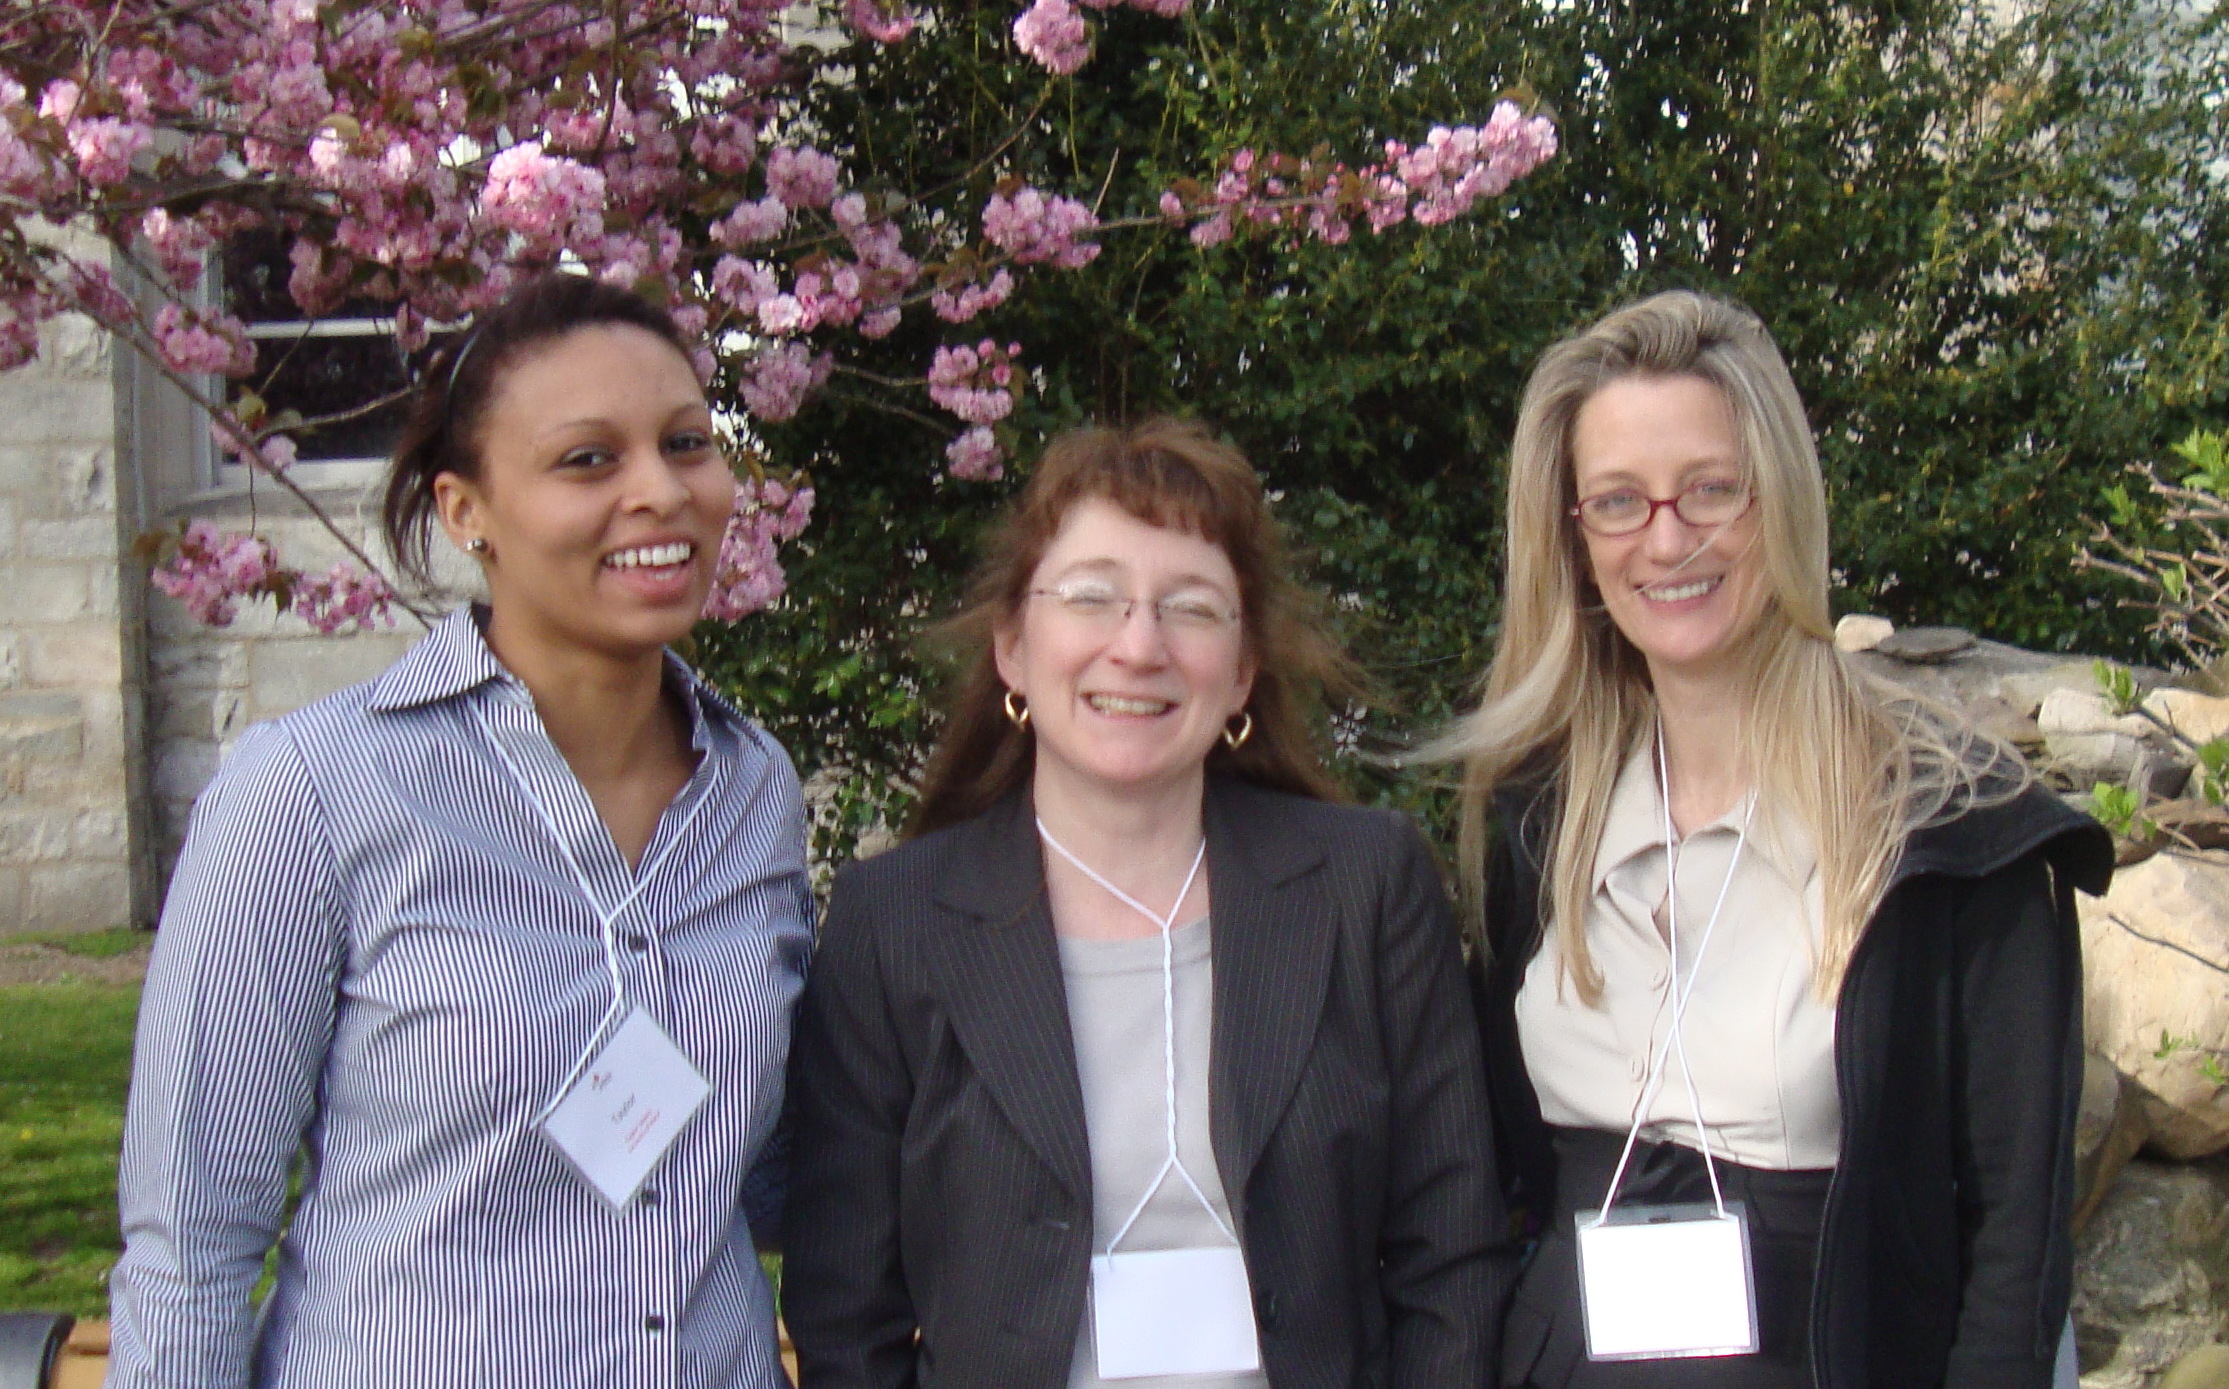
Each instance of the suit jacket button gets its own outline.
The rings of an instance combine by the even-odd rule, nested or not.
[[[1270,1330],[1276,1324],[1278,1309],[1278,1298],[1274,1291],[1258,1294],[1256,1300],[1257,1323],[1259,1330]]]

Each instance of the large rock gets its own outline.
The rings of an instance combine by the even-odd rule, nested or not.
[[[2094,1053],[2085,1055],[2084,1079],[2076,1132],[2076,1199],[2074,1227],[2078,1234],[2090,1220],[2127,1162],[2137,1154],[2147,1137],[2140,1091],[2102,1057]]]
[[[2171,1157],[2192,1158],[2229,1149],[2229,1089],[2213,1078],[2229,1055],[2229,853],[2162,853],[2119,871],[2104,898],[2078,897],[2085,960],[2087,1045],[2140,1087],[2139,1107],[2153,1147]]]
[[[2203,744],[2229,733],[2229,699],[2180,688],[2161,688],[2143,698],[2141,707],[2195,744]]]
[[[2172,746],[2148,719],[2137,713],[2116,714],[2110,702],[2101,694],[2056,687],[2043,698],[2035,717],[2043,737],[2048,763],[2079,790],[2104,781],[2124,785],[2144,785],[2153,797],[2171,797],[2181,789],[2191,767],[2187,754]]]
[[[2229,1173],[2219,1161],[2188,1165],[2139,1160],[2128,1165],[2078,1240],[2073,1308],[2083,1389],[2148,1389],[2160,1373],[2203,1346],[2229,1338]]]

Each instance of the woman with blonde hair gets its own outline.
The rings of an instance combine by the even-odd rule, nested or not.
[[[2105,832],[2030,782],[2016,756],[1937,710],[1871,683],[1831,645],[1825,487],[1801,403],[1771,336],[1745,309],[1692,293],[1666,293],[1622,309],[1546,353],[1524,394],[1510,468],[1504,620],[1480,704],[1438,746],[1464,764],[1461,873],[1484,930],[1474,969],[1505,1193],[1538,1239],[1504,1334],[1501,1385],[2049,1386],[2059,1364],[2071,1282],[2072,1129],[2080,1077],[2080,963],[2072,890],[2101,891],[2112,867]]]
[[[1284,569],[1279,531],[1245,457],[1192,424],[1162,420],[1056,438],[988,550],[957,632],[968,660],[907,843],[838,875],[799,1024],[783,1305],[806,1389],[1092,1389],[1112,1381],[1144,1389],[1443,1389],[1486,1382],[1506,1284],[1484,1083],[1452,914],[1424,840],[1401,816],[1343,805],[1318,756],[1317,692],[1341,665]]]

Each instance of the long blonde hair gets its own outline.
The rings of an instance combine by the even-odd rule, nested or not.
[[[2026,783],[2018,754],[1972,732],[1939,706],[1889,690],[1849,666],[1832,645],[1825,490],[1814,444],[1793,380],[1762,322],[1735,304],[1688,292],[1670,292],[1627,306],[1547,351],[1527,384],[1513,441],[1506,512],[1508,537],[1501,632],[1478,710],[1456,721],[1423,755],[1463,763],[1459,878],[1474,912],[1480,909],[1494,789],[1520,770],[1551,762],[1556,776],[1555,826],[1547,857],[1543,901],[1580,998],[1597,1003],[1603,985],[1584,933],[1593,867],[1616,777],[1653,722],[1656,705],[1645,662],[1608,616],[1589,574],[1576,524],[1571,435],[1580,408],[1603,386],[1627,376],[1692,376],[1716,385],[1729,404],[1759,515],[1766,596],[1761,617],[1736,654],[1749,673],[1743,750],[1761,797],[1810,837],[1821,872],[1826,920],[1814,984],[1829,997],[1891,877],[1908,831],[1982,796],[2001,800]]]

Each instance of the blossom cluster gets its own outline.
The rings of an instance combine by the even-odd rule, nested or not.
[[[1484,127],[1435,127],[1420,146],[1386,140],[1381,163],[1354,170],[1342,163],[1240,149],[1228,158],[1212,186],[1182,180],[1162,195],[1159,209],[1170,222],[1188,226],[1191,242],[1205,249],[1250,229],[1298,232],[1335,245],[1349,240],[1358,221],[1378,233],[1409,219],[1430,227],[1469,213],[1481,200],[1496,197],[1556,154],[1559,142],[1553,120],[1505,100],[1497,103]]]
[[[397,596],[384,578],[341,562],[322,575],[306,575],[281,565],[270,543],[257,536],[222,531],[206,520],[194,520],[183,529],[169,558],[154,568],[151,581],[158,590],[182,603],[195,619],[211,626],[229,626],[241,601],[269,600],[325,634],[393,625]]]
[[[1079,268],[1096,258],[1102,248],[1085,237],[1098,226],[1098,218],[1089,208],[1074,199],[1047,195],[1036,188],[1024,186],[994,193],[985,208],[982,220],[986,239],[1020,264],[1048,264],[1067,269]]]
[[[735,502],[719,554],[714,581],[703,608],[704,618],[734,622],[773,603],[785,589],[786,577],[778,557],[778,544],[798,537],[809,523],[815,498],[813,488],[772,479],[751,478],[739,484]]]
[[[949,346],[937,348],[928,375],[928,393],[934,402],[972,425],[991,425],[1009,416],[1022,389],[1022,376],[1018,370],[1020,343],[999,344],[987,337],[975,346]]]
[[[1035,0],[1013,25],[1013,36],[1020,51],[1044,68],[1062,76],[1075,73],[1091,55],[1091,30],[1077,6],[1106,11],[1127,4],[1133,8],[1170,19],[1187,11],[1191,0],[1074,0]]]

